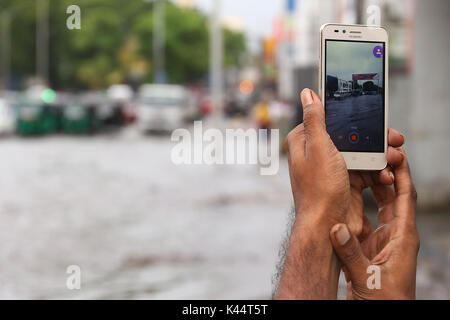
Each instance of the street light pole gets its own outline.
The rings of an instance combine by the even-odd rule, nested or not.
[[[0,84],[0,89],[7,90],[9,86],[10,66],[11,62],[10,47],[11,46],[10,31],[11,15],[8,10],[4,10],[0,15],[0,19],[1,26],[0,30],[1,32],[1,46],[0,44],[1,51],[0,74],[2,80]]]
[[[49,76],[49,25],[48,16],[49,4],[48,0],[37,0],[36,3],[36,75],[48,84]]]
[[[217,125],[223,105],[223,70],[222,66],[223,62],[223,49],[222,32],[220,22],[220,8],[221,0],[214,0],[210,17],[210,88],[213,111],[213,114]]]
[[[153,57],[154,71],[154,83],[165,83],[167,79],[165,69],[165,10],[166,5],[165,0],[154,0],[153,25]]]

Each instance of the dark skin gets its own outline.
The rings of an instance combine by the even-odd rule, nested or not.
[[[367,220],[364,224],[363,232],[358,238],[350,233],[347,242],[340,241],[336,234],[341,229],[349,229],[343,224],[334,225],[330,233],[330,237],[336,252],[343,264],[347,282],[347,299],[415,299],[415,286],[417,258],[419,247],[419,238],[415,222],[415,211],[417,195],[411,178],[409,166],[403,148],[398,149],[404,156],[402,163],[394,169],[395,181],[394,187],[377,183],[370,186],[378,206],[378,227],[375,231]],[[367,268],[372,265],[380,267],[381,288],[377,290],[369,290],[367,286]]]
[[[338,280],[342,264],[335,252],[330,237],[330,230],[336,225],[346,225],[355,238],[366,239],[371,232],[367,224],[368,220],[364,216],[361,192],[364,188],[378,186],[389,186],[394,183],[395,177],[392,167],[400,166],[406,157],[399,148],[404,142],[404,137],[395,130],[389,129],[387,159],[389,167],[377,172],[348,172],[343,157],[335,147],[326,131],[324,109],[319,97],[309,89],[304,89],[301,96],[304,113],[304,122],[292,130],[287,137],[287,149],[290,175],[296,215],[291,234],[279,286],[274,297],[278,299],[336,299]]]

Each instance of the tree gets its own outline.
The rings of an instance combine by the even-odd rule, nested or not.
[[[50,78],[52,86],[58,89],[67,88],[103,88],[113,83],[124,82],[135,74],[140,74],[141,79],[150,83],[153,78],[152,58],[153,4],[142,1],[104,0],[50,0],[49,10],[50,38]],[[168,2],[166,6],[166,66],[169,82],[185,83],[206,79],[209,67],[209,33],[207,16],[195,8],[183,8]],[[22,79],[35,74],[35,1],[24,1],[2,0],[0,8],[17,11],[11,27],[14,33],[12,39],[12,69],[15,75]],[[239,66],[241,55],[246,51],[245,38],[242,33],[224,30],[225,65],[230,66]],[[66,26],[66,8],[74,3],[81,8],[81,30],[68,30]]]
[[[364,82],[362,86],[364,91],[378,91],[378,86],[377,86],[372,82],[374,81],[367,81],[365,82]]]

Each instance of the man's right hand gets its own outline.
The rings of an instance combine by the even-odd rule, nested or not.
[[[356,299],[415,299],[416,269],[417,257],[419,246],[419,239],[415,223],[416,193],[411,177],[408,164],[404,150],[400,148],[405,157],[402,163],[394,169],[395,183],[395,189],[388,185],[378,184],[371,186],[379,209],[378,218],[378,228],[374,231],[369,224],[367,228],[371,229],[359,240],[351,234],[345,224],[337,224],[330,231],[331,240],[335,251],[343,264],[343,268],[350,288],[349,297]],[[380,288],[371,288],[368,283],[369,278],[377,267],[380,272]]]

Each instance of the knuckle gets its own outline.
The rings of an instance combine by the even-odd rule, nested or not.
[[[304,111],[304,121],[306,122],[320,118],[321,112],[320,114],[320,110],[317,105],[313,104],[308,104],[310,105],[305,106]]]
[[[325,124],[324,113],[323,108],[319,105],[315,104],[311,104],[311,105],[306,106],[304,110],[304,117],[303,122],[305,127],[308,128],[325,129]]]
[[[297,140],[303,133],[304,132],[304,128],[303,124],[300,124],[293,129],[287,134],[286,139],[287,143],[292,143],[292,142]]]
[[[348,263],[352,264],[357,263],[360,259],[361,253],[357,250],[353,244],[347,248],[346,249],[342,254],[342,259]]]
[[[288,155],[292,154],[293,149],[294,151],[294,146],[299,140],[304,133],[304,128],[303,124],[300,124],[290,131],[287,135],[285,139],[286,143],[286,151]]]
[[[291,153],[292,143],[293,139],[294,141],[293,137],[295,133],[293,132],[295,129],[291,131],[286,137],[286,151],[288,155]]]
[[[409,195],[413,202],[416,203],[418,198],[418,195],[416,189],[413,184],[411,184],[409,192]]]
[[[295,134],[296,136],[296,128],[295,128],[291,130],[286,137],[286,141],[288,145],[291,143],[292,143],[293,137]]]

